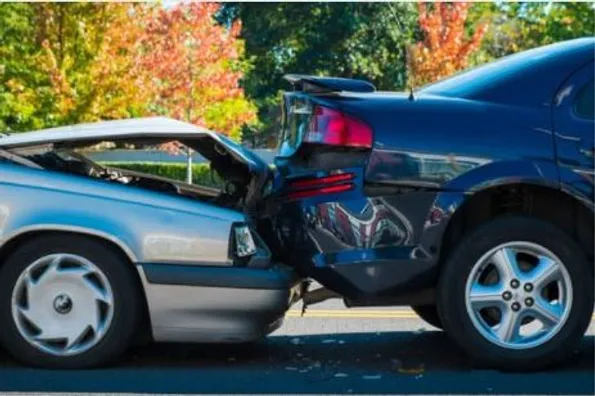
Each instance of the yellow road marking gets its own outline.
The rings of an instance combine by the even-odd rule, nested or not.
[[[405,310],[330,310],[319,309],[315,310],[307,310],[303,317],[308,318],[344,318],[349,319],[353,318],[366,319],[386,319],[390,318],[407,319],[414,319],[419,318],[413,311]],[[286,317],[294,318],[297,317],[301,317],[301,310],[292,309],[287,312]],[[595,321],[595,314],[592,315],[592,321]]]
[[[330,313],[336,313],[373,314],[398,314],[415,315],[415,311],[407,309],[397,310],[393,309],[389,310],[357,309],[309,309],[305,312]],[[301,312],[301,310],[297,309],[293,309],[288,312]]]

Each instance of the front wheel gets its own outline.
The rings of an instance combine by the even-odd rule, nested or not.
[[[445,264],[438,285],[438,308],[445,330],[470,356],[484,365],[509,370],[533,370],[542,368],[568,358],[579,344],[590,322],[593,309],[593,279],[589,266],[580,247],[567,234],[550,223],[528,217],[507,217],[491,221],[464,238]]]

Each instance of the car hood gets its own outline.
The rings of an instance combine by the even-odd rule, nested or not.
[[[251,172],[263,172],[267,167],[266,162],[249,150],[222,135],[204,128],[187,123],[163,117],[150,117],[112,121],[106,121],[53,128],[29,132],[0,136],[0,148],[4,149],[21,148],[49,144],[58,144],[66,146],[74,146],[87,144],[92,142],[143,139],[156,139],[163,138],[188,142],[200,137],[208,138],[222,146],[238,161],[247,165]],[[198,147],[192,147],[199,151]]]

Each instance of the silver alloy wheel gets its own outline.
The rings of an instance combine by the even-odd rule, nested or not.
[[[467,280],[465,296],[467,313],[471,319],[474,326],[485,339],[499,346],[510,349],[528,349],[544,344],[558,333],[567,320],[571,310],[573,293],[570,275],[562,262],[551,251],[535,243],[517,241],[503,244],[494,248],[481,257],[473,267]]]
[[[114,307],[113,293],[107,277],[98,267],[84,257],[70,254],[52,254],[40,258],[27,267],[18,278],[12,292],[12,317],[21,336],[31,345],[41,351],[57,356],[70,356],[82,353],[97,345],[109,328],[113,317]]]

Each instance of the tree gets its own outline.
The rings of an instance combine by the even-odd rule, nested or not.
[[[144,8],[121,3],[80,3],[62,4],[42,3],[35,6],[37,16],[38,36],[42,49],[40,64],[49,77],[50,85],[53,91],[54,113],[54,124],[65,124],[108,119],[125,118],[144,113],[148,96],[148,85],[142,79],[146,76],[137,69],[137,42],[140,38],[142,31],[135,19]]]
[[[413,4],[401,3],[226,3],[218,14],[218,19],[226,26],[237,20],[242,20],[241,36],[246,42],[246,56],[253,65],[243,78],[246,94],[257,103],[262,126],[257,134],[248,135],[255,144],[274,144],[280,117],[280,91],[289,87],[282,79],[283,74],[294,73],[360,78],[372,81],[379,89],[390,90],[403,89],[406,85],[406,46],[412,42],[417,30],[417,12]]]
[[[546,3],[528,2],[513,3],[503,2],[495,3],[475,3],[469,15],[472,21],[489,20],[490,24],[482,44],[482,48],[478,55],[476,62],[481,63],[513,53],[524,50],[565,40],[595,35],[595,6],[591,2],[575,3],[550,2]]]
[[[29,3],[0,5],[0,130],[18,131],[105,119],[115,119],[154,114],[163,114],[183,119],[239,137],[242,126],[255,120],[255,107],[245,97],[239,83],[247,64],[242,60],[243,43],[237,39],[240,27],[238,22],[228,29],[215,23],[212,16],[220,7],[215,4],[181,4],[170,10],[151,4],[103,3]]]
[[[18,3],[5,3],[0,6],[0,131],[16,131],[40,128],[45,122],[45,110],[50,104],[47,75],[40,70],[38,66],[37,55],[40,49],[35,38],[35,26],[32,22],[34,15],[33,9],[30,4]]]
[[[143,113],[142,108],[147,105],[142,92],[147,85],[138,83],[134,57],[134,41],[139,31],[131,12],[137,7],[126,4],[71,3],[67,4],[49,3],[1,4],[0,9],[0,129],[12,131],[28,130],[93,120],[128,117]]]
[[[243,44],[238,38],[241,25],[237,21],[228,28],[217,24],[213,17],[220,6],[213,3],[192,3],[178,5],[171,9],[153,9],[144,20],[145,29],[141,44],[142,54],[139,65],[153,78],[152,83],[155,89],[150,110],[155,113],[167,115],[226,133],[236,139],[240,138],[242,125],[256,121],[256,111],[252,103],[245,98],[243,91],[239,84],[245,65],[242,60],[243,52]]]
[[[487,28],[486,24],[482,23],[477,26],[472,34],[468,37],[466,26],[467,15],[471,5],[467,3],[454,3],[450,4],[439,2],[434,3],[432,9],[428,9],[424,3],[419,2],[419,24],[424,36],[423,41],[419,42],[411,47],[408,60],[410,81],[413,86],[419,86],[439,80],[466,68],[469,63],[469,56],[479,49],[482,38]]]

